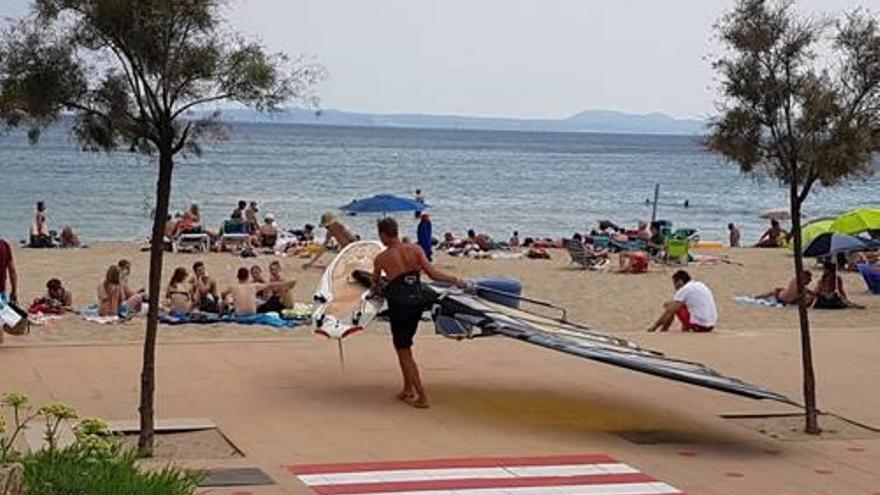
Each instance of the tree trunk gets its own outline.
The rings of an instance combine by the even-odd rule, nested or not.
[[[797,177],[794,173],[790,189],[790,211],[792,218],[792,234],[794,242],[794,264],[796,280],[798,291],[798,309],[802,350],[803,386],[805,405],[805,433],[816,435],[821,432],[818,423],[818,412],[816,404],[815,378],[812,357],[811,338],[805,286],[802,238],[801,233],[801,204],[798,198],[798,190]]]
[[[169,208],[173,167],[173,152],[170,144],[159,149],[159,171],[156,189],[156,200],[150,250],[149,293],[149,304],[143,353],[143,364],[141,376],[141,394],[139,410],[140,416],[140,430],[138,442],[139,454],[144,457],[151,457],[153,452],[154,428],[155,355],[162,270],[163,263],[165,226]]]

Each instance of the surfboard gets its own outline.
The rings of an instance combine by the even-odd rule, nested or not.
[[[320,281],[314,297],[316,307],[313,315],[314,333],[333,339],[342,339],[365,328],[383,308],[385,300],[368,298],[369,290],[362,281],[358,281],[354,276],[355,271],[365,271],[372,274],[374,258],[385,249],[378,241],[359,241],[347,245],[327,267]]]

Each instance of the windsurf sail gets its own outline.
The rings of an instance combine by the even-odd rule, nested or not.
[[[754,399],[766,399],[791,404],[796,404],[784,395],[741,380],[723,375],[709,367],[699,363],[671,358],[660,352],[643,348],[636,343],[627,339],[596,331],[582,325],[495,303],[471,294],[451,291],[435,287],[440,295],[432,310],[432,315],[439,332],[454,339],[496,334],[541,347],[656,376]]]

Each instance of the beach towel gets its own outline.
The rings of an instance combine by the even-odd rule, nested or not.
[[[786,306],[773,298],[763,298],[761,299],[750,296],[739,296],[734,298],[734,300],[743,304],[754,305],[775,308],[782,308]]]
[[[269,313],[250,315],[217,315],[205,314],[175,315],[164,313],[160,315],[160,322],[167,325],[202,324],[231,323],[245,325],[260,325],[269,326],[275,328],[292,328],[301,325],[308,321],[307,319],[292,319],[288,320],[283,318],[277,313]]]

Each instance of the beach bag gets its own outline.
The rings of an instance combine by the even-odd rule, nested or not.
[[[30,324],[27,312],[22,309],[12,302],[6,302],[0,301],[0,322],[3,326],[3,331],[12,335],[24,335],[30,332]]]

